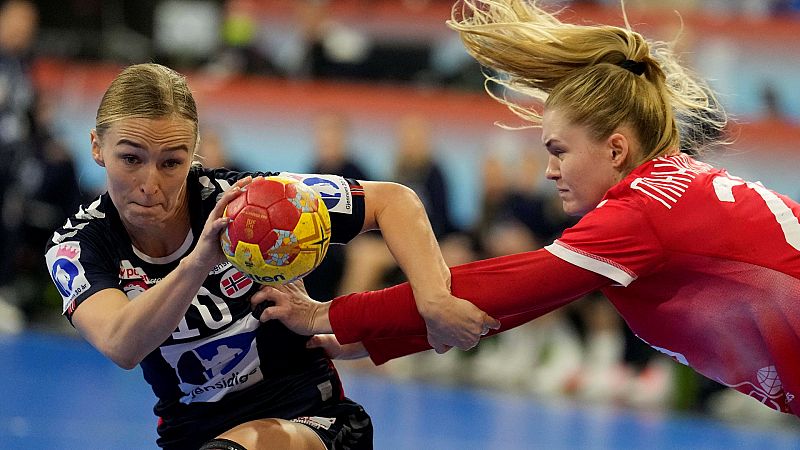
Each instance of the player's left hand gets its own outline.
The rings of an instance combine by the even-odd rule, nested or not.
[[[264,286],[250,298],[252,308],[257,311],[261,310],[264,304],[269,305],[260,313],[259,318],[262,322],[274,319],[280,320],[286,327],[297,334],[310,336],[319,333],[330,333],[330,323],[328,318],[329,302],[320,302],[313,300],[308,294],[301,279],[287,284],[274,287]]]
[[[500,322],[490,316],[468,301],[451,295],[434,299],[429,298],[422,301],[417,300],[417,307],[419,312],[426,324],[428,342],[437,353],[443,353],[454,347],[465,350],[475,347],[483,336],[500,327]]]

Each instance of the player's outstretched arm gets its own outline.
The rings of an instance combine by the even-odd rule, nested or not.
[[[408,282],[382,290],[351,294],[339,297],[328,303],[315,302],[306,295],[300,295],[297,287],[289,285],[263,290],[253,296],[255,304],[271,299],[276,305],[267,308],[261,316],[262,320],[279,319],[296,332],[307,335],[334,332],[339,343],[345,345],[362,341],[375,363],[432,348],[426,340],[426,325],[416,308],[413,292]],[[611,283],[609,279],[566,262],[543,250],[478,261],[451,268],[454,295],[465,298],[501,321],[500,332],[534,319],[588,293]]]
[[[526,314],[530,315],[530,320],[610,283],[610,279],[566,262],[543,250],[516,254],[478,261],[451,268],[453,295],[466,299],[502,322],[504,318]],[[332,301],[329,313],[331,328],[342,344],[375,339],[419,335],[425,332],[424,323],[414,309],[413,292],[407,284],[400,284],[383,290],[351,294],[339,297]]]

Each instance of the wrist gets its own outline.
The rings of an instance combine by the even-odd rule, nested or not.
[[[313,334],[327,334],[334,333],[331,326],[329,314],[331,302],[322,302],[317,305],[317,307],[313,313],[312,322],[312,326],[311,326]]]
[[[450,290],[442,286],[422,288],[416,288],[412,285],[412,291],[416,305],[417,305],[418,309],[424,309],[438,304],[442,301],[450,296]]]
[[[192,274],[200,275],[204,278],[208,276],[208,274],[213,267],[213,266],[208,267],[208,263],[197,257],[194,253],[190,253],[190,254],[180,260],[179,265],[183,270],[187,271]]]
[[[445,266],[441,272],[441,276],[434,279],[428,279],[422,282],[409,282],[418,309],[424,309],[428,307],[434,306],[444,299],[448,298],[451,294],[451,275],[449,269]]]

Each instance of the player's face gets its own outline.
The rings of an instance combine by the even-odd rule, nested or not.
[[[92,150],[95,161],[106,169],[108,192],[126,226],[141,230],[172,225],[186,221],[188,217],[186,190],[186,178],[190,167],[196,140],[195,130],[192,122],[181,118],[166,117],[157,119],[129,118],[114,122],[100,141],[92,130]]]
[[[555,109],[545,111],[542,124],[542,137],[545,147],[549,154],[546,177],[555,182],[565,213],[575,216],[582,216],[596,207],[606,192],[622,178],[614,154],[614,149],[610,147],[610,141],[598,142],[591,138],[586,127],[574,125]]]

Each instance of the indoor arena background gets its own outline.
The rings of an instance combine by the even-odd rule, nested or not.
[[[0,414],[0,449],[154,448],[155,435],[154,399],[138,369],[123,371],[82,341],[60,313],[60,301],[48,278],[41,252],[48,234],[65,219],[63,211],[104,191],[102,171],[90,158],[89,135],[101,94],[125,64],[152,61],[164,63],[188,75],[200,109],[202,139],[200,151],[209,165],[297,172],[334,171],[355,164],[367,179],[399,181],[417,188],[422,198],[443,196],[445,203],[429,212],[450,263],[539,248],[572,222],[554,208],[553,193],[543,176],[545,156],[537,129],[511,130],[522,122],[484,92],[482,71],[465,53],[456,35],[445,27],[452,0],[80,1],[35,1],[40,21],[30,47],[31,78],[37,96],[30,122],[45,137],[30,154],[13,156],[19,175],[3,204],[3,223],[18,232],[4,241],[0,303],[0,378],[5,389]],[[474,351],[411,356],[376,368],[366,361],[339,363],[348,395],[363,404],[374,418],[376,449],[631,448],[800,448],[800,421],[771,411],[753,399],[720,387],[639,343],[602,297],[583,298],[560,312],[484,342]],[[729,131],[734,143],[702,158],[800,200],[800,36],[800,2],[787,0],[630,0],[626,2],[631,25],[650,38],[675,41],[685,61],[712,84],[736,122]],[[340,293],[377,288],[402,280],[376,235],[366,235],[331,256],[331,266],[316,274],[320,299]],[[611,0],[542,2],[564,8],[571,20],[623,24],[618,2]],[[436,167],[444,183],[429,193],[423,176]]]

